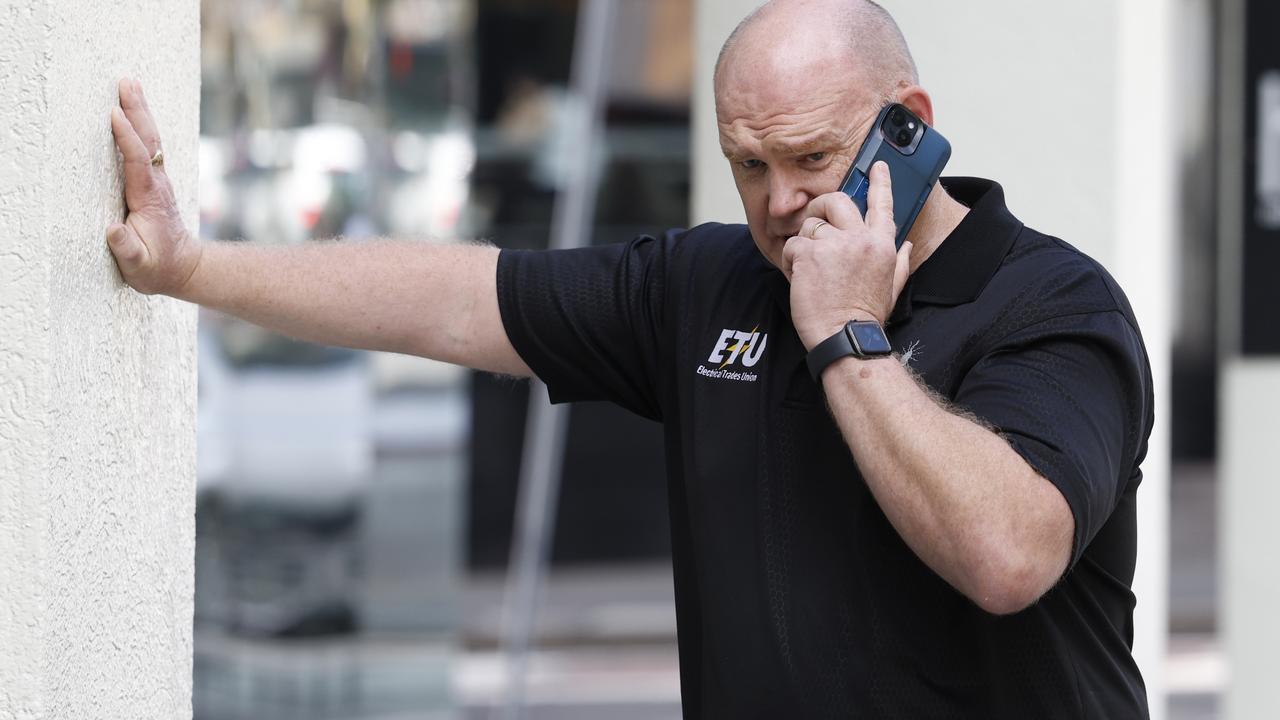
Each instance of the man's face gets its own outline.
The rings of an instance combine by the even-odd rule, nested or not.
[[[881,107],[866,94],[850,88],[847,75],[832,72],[825,77],[814,76],[781,78],[769,73],[753,78],[749,72],[729,71],[721,83],[717,99],[717,114],[722,150],[729,161],[755,244],[773,265],[780,266],[784,242],[799,231],[805,208],[814,197],[837,190]]]

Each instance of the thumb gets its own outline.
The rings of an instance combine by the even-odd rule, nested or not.
[[[913,245],[909,240],[902,244],[897,253],[892,289],[892,300],[891,307],[896,306],[897,301],[910,275],[910,261]]]
[[[108,245],[114,256],[122,274],[127,277],[137,271],[146,259],[147,251],[141,239],[133,229],[127,225],[118,223],[110,226],[107,232]]]

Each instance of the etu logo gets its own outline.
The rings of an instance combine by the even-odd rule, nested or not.
[[[708,363],[719,363],[717,370],[734,363],[741,357],[742,365],[746,367],[753,367],[760,359],[767,343],[767,333],[760,334],[757,326],[750,331],[746,332],[730,329],[724,329],[720,335],[718,340],[708,359]]]

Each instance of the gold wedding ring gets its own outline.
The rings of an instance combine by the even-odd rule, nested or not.
[[[816,239],[816,233],[822,226],[830,224],[826,220],[821,220],[816,224],[814,225],[810,232],[809,237]]]
[[[159,167],[163,166],[164,162],[163,153],[159,148],[151,158],[150,162],[153,167]]]

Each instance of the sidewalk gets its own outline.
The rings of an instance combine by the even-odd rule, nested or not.
[[[546,579],[542,601],[538,609],[535,644],[540,647],[631,644],[648,645],[675,642],[676,630],[673,582],[669,563],[630,564],[556,570]],[[465,647],[487,649],[496,647],[500,641],[506,575],[497,572],[471,575],[466,579],[462,593],[461,606],[463,610],[461,636]]]

